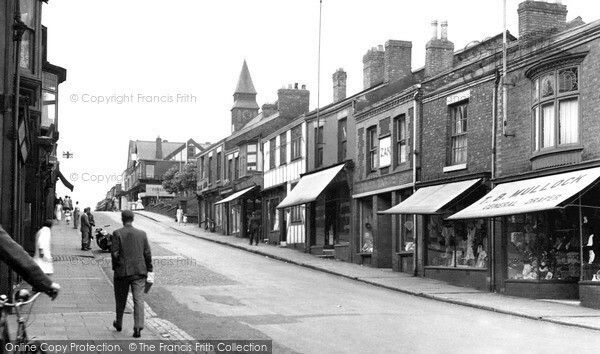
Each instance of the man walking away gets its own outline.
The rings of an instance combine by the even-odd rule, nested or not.
[[[75,204],[73,212],[74,228],[74,229],[78,229],[79,225],[79,219],[81,215],[81,212],[78,201]]]
[[[43,225],[43,226],[36,234],[36,243],[35,252],[33,257],[36,263],[42,270],[47,276],[53,274],[53,262],[51,252],[51,229],[53,225],[53,220],[46,220]]]
[[[261,231],[261,223],[260,212],[258,211],[254,211],[251,215],[249,222],[249,232],[250,240],[249,244],[252,245],[253,241],[255,241],[255,244],[258,245]]]
[[[144,325],[144,302],[143,298],[145,285],[148,272],[153,272],[151,252],[146,233],[132,226],[134,215],[132,211],[126,210],[122,212],[122,220],[124,227],[115,231],[112,236],[111,249],[112,266],[114,273],[114,290],[116,306],[116,320],[112,323],[117,331],[121,331],[123,314],[126,304],[128,294],[130,287],[133,296],[134,308],[134,330],[133,337],[139,338]]]
[[[82,245],[81,250],[90,250],[90,241],[91,229],[89,221],[89,217],[87,212],[89,208],[85,208],[80,220],[81,222],[81,226],[80,230],[81,230],[82,241]]]

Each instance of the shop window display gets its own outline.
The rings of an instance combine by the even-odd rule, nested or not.
[[[506,218],[507,266],[508,279],[515,280],[544,281],[556,280],[569,281],[578,281],[580,276],[580,241],[578,211],[575,207],[564,210],[542,212],[510,216]]]
[[[487,249],[488,241],[487,223],[483,219],[450,221],[443,220],[442,215],[432,215],[427,217],[427,266],[450,267],[477,268],[483,269],[487,268],[489,254]]]

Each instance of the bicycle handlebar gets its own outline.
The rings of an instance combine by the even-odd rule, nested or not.
[[[23,302],[23,301],[18,302],[14,303],[8,303],[8,299],[4,300],[5,301],[0,301],[0,305],[6,307],[19,308],[19,307],[27,305],[35,301],[41,293],[37,292],[31,296],[29,300]]]

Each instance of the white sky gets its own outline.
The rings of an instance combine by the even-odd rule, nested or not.
[[[44,5],[43,20],[49,31],[49,61],[68,69],[68,79],[60,87],[59,130],[59,152],[72,151],[76,156],[68,161],[60,158],[63,174],[68,178],[73,177],[76,188],[71,197],[85,206],[95,206],[125,168],[128,139],[153,140],[159,135],[170,141],[184,141],[191,137],[200,142],[219,140],[229,134],[232,97],[243,60],[247,60],[258,95],[258,104],[276,101],[276,90],[290,83],[306,84],[311,93],[311,108],[315,108],[317,100],[317,68],[318,0],[162,0],[54,0]],[[449,21],[449,38],[458,50],[473,40],[479,40],[502,32],[502,0],[430,0],[412,1],[390,0],[323,0],[321,79],[321,106],[332,101],[331,74],[340,66],[348,72],[348,96],[362,89],[362,57],[367,50],[390,39],[413,41],[413,70],[423,66],[425,43],[431,36],[430,22],[435,19]],[[600,2],[596,0],[562,0],[569,10],[568,21],[580,15],[587,23],[600,18]],[[138,94],[154,96],[188,94],[198,97],[195,103],[143,103],[138,100]],[[132,103],[97,104],[80,102],[86,96],[135,95]],[[512,34],[518,35],[517,7],[521,0],[508,0],[508,27]],[[91,182],[95,174],[114,179],[109,183]],[[72,95],[77,95],[79,102],[71,102]],[[67,194],[61,185],[59,196]]]

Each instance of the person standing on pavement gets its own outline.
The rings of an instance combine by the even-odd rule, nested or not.
[[[93,214],[91,212],[91,208],[88,207],[87,210],[88,217],[89,223],[90,235],[90,239],[93,238],[93,227],[95,226],[95,222]]]
[[[148,273],[153,271],[151,251],[146,233],[132,226],[134,218],[133,212],[129,210],[122,211],[121,217],[124,226],[114,232],[111,238],[111,252],[112,266],[114,273],[114,289],[116,308],[116,318],[112,326],[118,331],[122,331],[122,319],[130,287],[131,289],[134,306],[134,330],[133,337],[137,338],[141,336],[141,331],[144,327],[144,301],[143,297]]]
[[[59,223],[62,219],[62,214],[63,202],[62,198],[58,198],[55,202],[55,217]]]
[[[181,224],[183,220],[183,210],[180,205],[176,212],[176,219],[178,224]]]
[[[51,252],[51,229],[53,225],[52,220],[47,220],[43,223],[43,227],[36,233],[35,241],[36,239],[36,244],[34,256],[34,260],[46,275],[53,275],[53,262]]]
[[[87,212],[89,208],[85,208],[83,214],[82,214],[80,219],[81,223],[81,234],[82,240],[81,238],[82,245],[81,250],[90,250],[90,243],[91,229],[89,221],[89,217]]]
[[[259,243],[261,224],[260,212],[256,210],[251,214],[251,216],[249,222],[249,233],[250,241],[249,243],[251,246],[254,240],[256,245],[260,244]]]
[[[81,215],[81,212],[78,201],[75,204],[74,208],[73,213],[74,229],[78,229],[79,225],[79,219]]]

